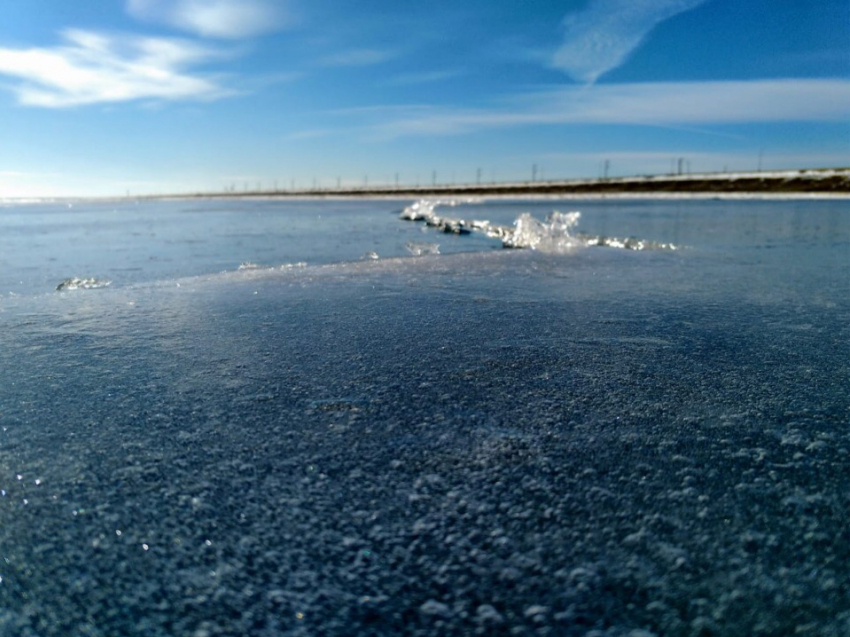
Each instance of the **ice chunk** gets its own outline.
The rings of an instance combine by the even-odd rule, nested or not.
[[[439,244],[423,242],[417,242],[411,241],[406,243],[406,248],[413,256],[432,255],[439,254]]]
[[[571,231],[577,224],[582,213],[578,212],[562,213],[554,210],[547,218],[545,222],[541,222],[528,213],[523,214],[516,220],[514,230],[502,238],[504,247],[517,248],[530,248],[544,252],[559,253],[567,251],[581,244],[579,240],[572,236]]]
[[[86,278],[73,277],[64,280],[56,286],[56,291],[65,291],[83,289],[97,289],[109,286],[112,282],[108,280],[102,280],[94,278]]]

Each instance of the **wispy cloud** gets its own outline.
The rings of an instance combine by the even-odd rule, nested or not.
[[[0,48],[0,74],[17,78],[18,82],[11,87],[19,102],[25,105],[56,108],[99,103],[111,103],[142,99],[165,100],[207,100],[221,97],[229,93],[210,79],[189,73],[185,70],[221,56],[220,52],[179,39],[103,35],[95,32],[71,29],[63,33],[64,45],[51,48],[14,49]]]
[[[379,137],[444,134],[461,134],[487,129],[535,125],[566,124],[594,124],[676,126],[755,123],[790,121],[827,121],[840,122],[850,120],[850,79],[784,79],[772,80],[626,84],[571,87],[518,97],[491,109],[425,109],[418,104],[405,115],[397,104],[382,112],[371,110],[371,116],[382,119],[370,129]]]
[[[206,37],[233,39],[250,37],[276,30],[287,22],[287,17],[281,6],[281,2],[274,3],[267,0],[127,0],[127,11],[135,18],[146,21],[162,23]]]
[[[396,56],[396,52],[387,50],[364,48],[341,51],[321,58],[318,62],[319,66],[338,67],[368,66],[382,63]]]
[[[563,21],[564,42],[552,58],[552,65],[564,71],[578,81],[592,83],[605,73],[621,65],[642,42],[650,31],[658,24],[678,14],[703,4],[707,0],[592,0],[587,8],[582,11],[567,16]]]

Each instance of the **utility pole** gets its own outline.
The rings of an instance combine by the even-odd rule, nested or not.
[[[762,172],[763,156],[764,151],[762,147],[759,151],[758,160],[758,172]]]
[[[683,171],[684,158],[679,158],[678,161],[678,175],[682,175]]]
[[[537,177],[538,167],[536,163],[532,165],[532,183],[536,182]]]
[[[432,186],[436,186],[436,182],[437,176],[436,170],[433,170],[432,173]]]
[[[398,189],[399,183],[399,174],[397,171],[395,174],[395,188]]]
[[[481,168],[479,167],[476,172],[476,184],[479,185],[480,185],[481,181]]]
[[[604,180],[607,180],[609,175],[610,164],[610,160],[606,159],[605,161],[604,159],[604,171],[603,169]]]

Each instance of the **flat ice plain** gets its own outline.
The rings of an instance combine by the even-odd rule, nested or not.
[[[685,243],[683,250],[633,251],[587,247],[556,254],[493,249],[279,268],[234,270],[253,255],[233,249],[232,272],[0,298],[0,636],[431,635],[578,635],[599,637],[801,635],[844,637],[850,632],[850,210],[848,202],[734,202],[609,203],[610,234],[624,234],[628,218],[643,227],[640,238]],[[450,240],[382,211],[374,217],[432,243]],[[591,226],[595,206],[569,202]],[[67,277],[102,274],[72,270]]]

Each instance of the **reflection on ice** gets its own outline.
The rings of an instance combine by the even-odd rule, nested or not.
[[[295,263],[287,263],[280,265],[278,269],[282,271],[287,271],[297,269],[302,269],[307,267],[307,262],[300,261]]]
[[[284,263],[276,268],[271,266],[266,266],[250,262],[242,262],[237,269],[239,271],[268,270],[278,269],[282,271],[305,268],[308,264],[306,262],[288,263]]]

